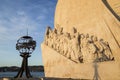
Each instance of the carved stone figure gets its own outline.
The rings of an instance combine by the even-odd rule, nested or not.
[[[112,52],[110,48],[109,43],[105,41],[102,40],[104,39],[100,39],[100,42],[104,49],[104,52],[103,52],[106,56],[108,60],[113,60],[114,58],[112,54]]]
[[[61,35],[62,33],[63,35],[63,28],[59,26],[61,25],[57,24],[56,26],[57,32],[57,34]]]
[[[66,56],[67,56],[69,47],[68,44],[69,46],[70,37],[69,33],[65,33],[64,36],[64,43],[63,47],[64,51],[63,49],[64,53],[62,53]]]
[[[71,50],[70,54],[71,52],[71,57],[72,59],[77,61],[79,56],[79,52],[78,54],[79,50],[78,52],[79,47],[78,46],[78,42],[76,37],[73,37],[70,41],[70,46]]]
[[[44,41],[47,46],[49,42],[48,43],[49,35],[51,32],[52,31],[50,27],[48,26],[45,33],[45,37]]]
[[[90,39],[88,33],[86,37],[82,35],[84,37],[81,37],[81,50],[83,57],[83,62],[87,63],[95,61],[94,60],[94,54],[96,50],[95,45],[94,47],[93,43],[90,43],[92,42],[88,39]]]
[[[51,34],[53,39],[52,38],[53,48],[56,49],[56,46],[57,42],[56,44],[57,36],[57,32],[56,28],[54,28]]]
[[[103,47],[98,40],[96,36],[94,36],[92,37],[95,47],[96,45],[96,49],[95,56],[96,60],[94,61],[99,62],[99,60],[102,60],[103,52],[104,48],[103,50]]]
[[[72,33],[70,42],[71,46],[71,58],[77,62],[79,62],[80,48],[79,44],[79,40],[80,36],[78,32],[77,34],[77,29],[76,31],[74,27],[72,31],[74,31]]]

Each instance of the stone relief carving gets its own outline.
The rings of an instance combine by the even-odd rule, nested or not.
[[[58,25],[57,26],[57,27],[52,30],[50,27],[47,27],[45,35],[45,38],[44,43],[48,46],[52,48],[62,55],[75,62],[80,63],[84,63],[97,62],[110,61],[114,60],[114,57],[113,57],[111,49],[108,42],[107,42],[102,39],[99,40],[96,36],[91,35],[87,34],[81,34],[78,32],[77,31],[73,26],[73,30],[72,28],[71,33],[66,32],[66,33],[63,32],[63,28]]]

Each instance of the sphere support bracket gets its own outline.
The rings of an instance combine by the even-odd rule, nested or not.
[[[23,74],[24,70],[25,72],[25,74],[27,78],[31,78],[32,77],[29,70],[28,65],[28,57],[29,57],[31,56],[27,53],[22,54],[19,56],[23,57],[23,59],[21,67],[18,73],[15,77],[16,78],[21,78]]]

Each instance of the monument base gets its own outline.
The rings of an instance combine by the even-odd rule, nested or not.
[[[18,78],[18,79],[15,79],[15,78],[1,78],[0,80],[86,80],[86,79],[72,79],[72,78],[52,78],[52,77],[51,78],[50,77],[49,78],[48,77],[44,77],[44,78]],[[88,79],[87,79],[88,80]],[[89,79],[90,80],[90,79]]]
[[[96,63],[76,63],[65,57],[57,52],[51,48],[45,45],[46,44],[41,44],[42,54],[44,66],[45,72],[45,77],[53,77],[58,78],[56,77],[63,78],[69,78],[84,79],[95,79],[99,80],[97,79],[106,80],[120,80],[120,62],[116,61],[113,61],[101,62],[94,64]]]

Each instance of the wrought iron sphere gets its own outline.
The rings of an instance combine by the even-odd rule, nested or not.
[[[21,37],[21,38],[17,40],[16,47],[16,51],[17,49],[20,53],[24,54],[25,53],[31,54],[35,49],[36,45],[36,41],[34,41],[32,37],[28,36],[25,36]]]

